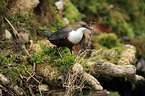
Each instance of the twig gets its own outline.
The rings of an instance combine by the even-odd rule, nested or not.
[[[28,87],[32,96],[34,96],[33,92],[31,88],[31,85],[28,86],[28,81],[32,78],[38,82],[40,84],[42,83],[40,82],[35,78],[34,79],[34,75],[37,74],[35,72],[36,64],[37,63],[33,62],[33,74],[31,76],[31,73],[27,71],[25,66],[24,65],[25,70],[30,76],[27,78],[26,83],[26,87]],[[40,90],[40,95],[42,96],[42,94]]]
[[[4,15],[5,20],[7,21],[14,31],[15,33],[14,34],[17,39],[16,35],[16,33],[19,38],[20,38],[20,37],[17,31],[16,30],[6,17]]]
[[[35,67],[36,65],[34,61],[33,66],[33,74],[28,77],[26,81],[26,85],[29,85],[27,84],[29,80],[30,79],[35,75]]]
[[[11,91],[9,87],[5,85],[7,87],[5,87],[0,84],[0,89],[2,89],[6,91],[6,93],[7,91],[9,95],[10,94],[12,96],[16,96],[16,94]]]
[[[31,76],[32,74],[28,71],[27,70],[25,66],[24,67],[26,72]],[[35,78],[35,77],[31,77],[40,84],[42,83],[40,82]]]
[[[31,56],[26,48],[24,44],[23,43],[22,47],[27,55],[30,57],[31,57]]]
[[[28,87],[30,91],[31,96],[35,96],[33,93],[32,89],[30,88],[34,86],[30,85]]]

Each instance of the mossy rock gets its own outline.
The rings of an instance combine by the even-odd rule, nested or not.
[[[113,62],[111,63],[117,64],[118,60],[120,59],[120,55],[122,51],[122,47],[113,47],[113,48],[105,50],[103,50],[99,52],[97,52],[97,53],[93,51],[90,58],[89,57],[89,61],[97,62],[95,61],[99,60],[103,60],[109,62]]]
[[[136,50],[134,46],[127,44],[129,45],[126,45],[118,47],[114,47],[108,50],[105,50],[101,52],[95,53],[92,52],[91,57],[90,56],[89,60],[95,62],[98,60],[104,60],[108,62],[112,62],[113,64],[122,65],[126,65],[135,64],[136,60],[135,58]]]

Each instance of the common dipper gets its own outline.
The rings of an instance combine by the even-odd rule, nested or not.
[[[43,33],[44,31],[44,33],[52,44],[56,45],[57,47],[58,52],[61,58],[62,59],[63,59],[60,53],[58,48],[61,47],[68,47],[72,52],[72,49],[73,45],[78,44],[81,40],[83,36],[83,32],[87,29],[93,30],[91,29],[93,28],[88,27],[84,28],[86,27],[81,27],[76,30],[77,31],[66,29],[61,29],[57,31],[54,33],[47,31],[42,30]]]

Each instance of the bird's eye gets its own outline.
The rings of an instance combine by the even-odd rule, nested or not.
[[[86,25],[82,25],[82,27],[86,27]]]

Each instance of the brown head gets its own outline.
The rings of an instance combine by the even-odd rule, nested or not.
[[[76,22],[71,25],[66,25],[68,26],[64,27],[65,29],[76,30],[81,27],[89,28],[88,24],[82,21],[78,22]]]
[[[89,27],[87,23],[81,21],[79,22],[75,22],[78,23],[79,26],[81,27],[85,27],[85,28]]]

